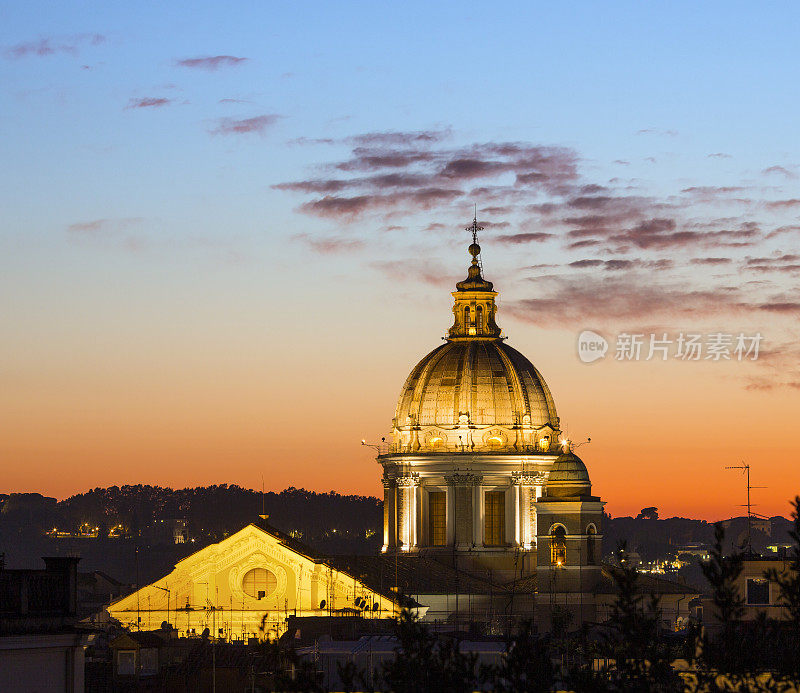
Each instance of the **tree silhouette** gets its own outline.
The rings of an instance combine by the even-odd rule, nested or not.
[[[725,531],[721,523],[716,523],[714,529],[714,543],[710,552],[710,560],[701,565],[702,571],[711,588],[716,619],[719,624],[717,633],[710,632],[707,628],[703,641],[703,658],[706,664],[727,674],[741,673],[744,669],[743,648],[739,632],[741,620],[744,614],[744,600],[737,587],[737,581],[743,569],[743,554],[736,552],[726,556],[724,552]]]
[[[661,610],[659,600],[655,595],[644,596],[639,589],[639,572],[627,559],[626,547],[623,541],[616,552],[619,566],[610,572],[615,585],[617,596],[611,610],[608,624],[610,631],[608,639],[614,662],[597,676],[591,677],[594,689],[616,691],[667,692],[683,690],[683,682],[671,667],[672,651],[660,633]]]
[[[452,638],[438,638],[414,614],[410,609],[404,608],[395,620],[394,632],[399,641],[394,659],[383,664],[383,678],[389,689],[397,693],[416,693],[420,691],[445,691],[449,693],[469,692],[475,690],[475,668],[477,656],[460,653],[458,642]]]
[[[773,568],[765,572],[765,577],[778,585],[779,593],[779,603],[787,609],[789,616],[789,627],[782,639],[782,649],[785,653],[778,665],[779,671],[800,680],[800,496],[796,496],[793,502],[793,528],[789,533],[794,543],[789,556],[787,571],[779,571]]]
[[[481,673],[481,679],[491,683],[491,690],[501,693],[514,693],[518,691],[528,691],[535,693],[542,691],[550,691],[555,682],[555,677],[550,655],[549,641],[535,636],[531,621],[525,621],[519,630],[506,644],[506,653],[500,665],[483,667]]]

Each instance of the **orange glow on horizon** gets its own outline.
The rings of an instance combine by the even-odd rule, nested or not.
[[[208,336],[208,325],[227,324],[227,304],[201,318],[136,331],[138,342],[131,341],[132,326],[103,340],[77,339],[78,327],[67,329],[75,345],[63,341],[53,353],[13,344],[0,404],[4,430],[0,440],[0,456],[5,462],[3,491],[35,491],[61,498],[99,486],[146,483],[180,487],[224,483],[259,488],[262,473],[270,490],[292,487],[382,496],[376,451],[360,443],[389,437],[398,392],[414,364],[436,345],[448,322],[449,296],[446,291],[424,286],[419,293],[431,297],[431,305],[402,300],[393,307],[392,325],[372,330],[365,315],[382,316],[391,287],[352,300],[350,289],[331,288],[325,304],[337,306],[338,329],[323,333],[305,317],[327,312],[313,301],[275,318],[293,337],[275,339],[266,324],[244,320]],[[724,467],[745,460],[752,465],[753,485],[768,487],[754,491],[755,511],[768,516],[789,513],[789,501],[800,489],[796,471],[800,442],[793,433],[799,408],[795,390],[750,391],[743,387],[748,365],[669,362],[582,364],[574,353],[577,330],[544,330],[511,319],[500,307],[499,318],[510,335],[509,344],[527,356],[540,370],[553,393],[565,438],[592,441],[576,450],[588,467],[594,492],[602,497],[613,516],[636,515],[642,507],[657,506],[661,517],[680,516],[714,520],[742,514],[745,496],[742,478]]]

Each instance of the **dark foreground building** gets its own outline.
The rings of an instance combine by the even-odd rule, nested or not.
[[[84,689],[84,650],[88,639],[86,634],[76,628],[77,614],[77,558],[44,558],[45,568],[40,570],[8,569],[0,568],[0,691],[12,691],[16,693],[63,691],[67,693],[81,693]]]

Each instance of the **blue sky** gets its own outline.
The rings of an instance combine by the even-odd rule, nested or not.
[[[798,6],[793,3],[148,3],[126,4],[9,2],[0,9],[0,275],[5,397],[2,411],[31,430],[6,446],[6,453],[28,461],[17,486],[51,484],[50,467],[62,453],[99,461],[110,443],[91,443],[97,415],[156,450],[181,398],[207,399],[208,412],[184,416],[170,444],[174,450],[204,427],[220,397],[254,427],[206,448],[231,450],[231,475],[252,486],[261,454],[276,443],[255,430],[295,431],[310,409],[286,373],[313,379],[328,412],[318,435],[333,440],[326,470],[352,455],[351,441],[385,429],[404,375],[447,328],[450,285],[466,268],[465,227],[478,204],[487,272],[503,292],[501,321],[517,346],[560,383],[577,429],[608,426],[607,441],[617,440],[613,422],[596,424],[580,397],[572,341],[579,330],[765,330],[774,346],[769,360],[746,368],[651,376],[718,393],[719,400],[758,411],[795,411],[800,378],[796,335],[800,185]],[[307,486],[375,491],[377,476],[365,458],[342,481],[309,459],[299,471]],[[219,478],[212,463],[189,462],[171,476],[153,472],[153,480],[179,484]],[[87,403],[79,443],[58,428],[79,402]],[[590,372],[635,389],[641,371],[615,371],[609,363]],[[669,441],[684,404],[668,398],[659,416],[675,417],[656,436]],[[88,466],[85,479],[59,482],[54,492],[65,493],[98,478],[98,467]],[[608,466],[606,481],[613,489],[629,468]],[[336,373],[360,371],[342,395]],[[52,445],[35,442],[41,428],[52,431]],[[270,396],[250,388],[257,372]],[[301,459],[289,444],[274,455]],[[132,442],[116,451],[124,457],[138,451]],[[614,448],[598,450],[600,470]],[[293,482],[281,471],[275,484]]]

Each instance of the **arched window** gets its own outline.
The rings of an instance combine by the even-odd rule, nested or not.
[[[499,435],[492,435],[485,440],[490,448],[501,448],[503,445],[503,438]]]
[[[566,543],[566,533],[565,528],[561,525],[556,525],[551,532],[551,564],[560,567],[566,565],[567,560]]]
[[[277,578],[272,572],[263,568],[255,568],[248,571],[244,576],[242,580],[242,588],[245,593],[251,597],[258,599],[264,598],[273,592],[277,585]]]
[[[587,563],[590,565],[594,565],[597,559],[596,554],[597,550],[596,546],[597,538],[596,534],[597,534],[595,526],[591,523],[587,528]]]
[[[476,309],[476,323],[477,331],[480,335],[483,331],[483,307],[479,305]]]
[[[468,305],[464,310],[464,325],[465,327],[469,327],[470,323],[471,313],[470,308]]]

